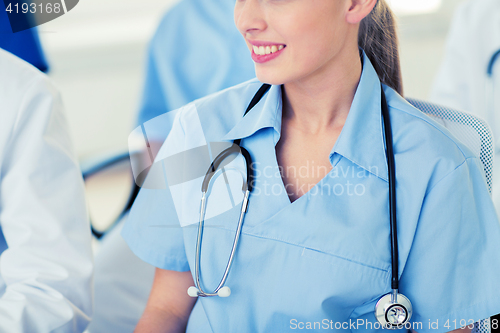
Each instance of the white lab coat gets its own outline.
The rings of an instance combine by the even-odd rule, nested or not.
[[[79,168],[74,156],[59,95],[54,87],[45,75],[23,61],[0,49],[0,299],[0,332],[83,332],[89,323],[92,312],[92,258],[90,244],[90,231],[84,195],[84,187]]]
[[[430,97],[431,101],[457,109],[464,110],[485,119],[491,127],[494,136],[496,149],[493,173],[493,198],[497,211],[500,212],[500,57],[495,64],[493,79],[493,91],[489,91],[491,83],[487,75],[487,70],[490,60],[496,51],[500,50],[500,0],[468,0],[459,6],[453,20],[448,37],[444,58],[435,80]]]
[[[89,333],[132,333],[136,326],[145,308],[153,283],[155,271],[155,267],[139,259],[130,249],[120,233],[128,214],[101,240],[99,251],[95,259],[95,314],[91,323],[88,328]]]

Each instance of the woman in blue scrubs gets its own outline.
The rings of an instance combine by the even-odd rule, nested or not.
[[[400,95],[402,91],[396,37],[392,15],[384,0],[237,0],[235,7],[235,21],[251,52],[258,78],[196,101],[180,109],[167,139],[156,160],[165,167],[165,188],[141,189],[122,234],[136,255],[157,267],[153,290],[136,332],[283,332],[304,329],[312,330],[381,331],[374,313],[375,305],[380,298],[391,291],[391,256],[387,167],[381,111],[381,88],[387,98],[393,134],[396,171],[400,292],[408,297],[413,304],[412,329],[420,333],[452,331],[500,312],[500,289],[496,287],[500,269],[500,228],[479,160],[445,129],[408,104]],[[220,143],[238,140],[251,154],[256,178],[240,240],[226,284],[232,289],[229,297],[189,297],[186,292],[193,282],[202,180],[211,160],[220,150]],[[237,170],[244,171],[244,159],[239,156],[228,162],[226,177],[218,177],[213,183],[208,200],[201,256],[202,286],[212,291],[220,281],[229,257],[241,208],[241,179]],[[273,85],[258,104],[243,118],[244,111],[263,82]]]

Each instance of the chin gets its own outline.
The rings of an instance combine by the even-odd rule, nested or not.
[[[271,73],[271,71],[261,71],[258,69],[256,69],[256,76],[257,78],[260,82],[272,85],[281,85],[285,83],[287,81],[284,75],[276,73]]]

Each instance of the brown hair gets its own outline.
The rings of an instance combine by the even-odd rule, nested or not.
[[[399,53],[399,44],[397,34],[397,26],[395,17],[385,0],[378,0],[378,1],[371,13],[361,21],[358,38],[358,45],[363,49],[373,65],[382,83],[396,90],[399,94],[403,95],[403,89]]]

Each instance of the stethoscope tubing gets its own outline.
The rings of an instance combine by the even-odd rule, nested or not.
[[[206,193],[211,179],[222,163],[226,158],[233,154],[241,153],[244,158],[245,158],[247,174],[247,181],[243,182],[242,191],[244,192],[247,190],[252,191],[254,183],[254,175],[252,167],[252,159],[250,153],[243,147],[239,146],[239,144],[233,144],[228,148],[224,150],[218,155],[216,157],[212,163],[206,174],[202,184],[202,193]]]
[[[197,289],[197,295],[203,297],[214,296],[218,296],[218,292],[223,288],[230,270],[234,257],[241,233],[244,217],[248,207],[249,196],[253,189],[254,181],[253,163],[250,153],[243,147],[241,147],[241,139],[236,139],[234,144],[222,151],[214,160],[207,171],[202,184],[202,197],[200,211],[200,218],[198,226],[197,244],[196,248],[195,265],[195,286]],[[244,157],[246,164],[247,177],[242,186],[242,190],[245,194],[241,210],[236,232],[231,251],[223,276],[219,284],[212,294],[205,292],[201,286],[201,274],[200,270],[201,252],[201,247],[203,235],[204,221],[207,199],[207,193],[210,182],[212,178],[224,160],[231,155],[240,153]],[[244,114],[243,117],[258,103],[272,86],[264,83],[253,97]]]
[[[389,199],[390,223],[392,263],[392,270],[391,287],[396,293],[399,288],[399,257],[398,248],[396,204],[396,180],[395,161],[393,147],[393,143],[392,130],[390,118],[387,101],[382,87],[381,86],[382,91],[381,96],[381,102],[384,127],[384,131],[386,143],[386,155],[388,166],[389,188]]]
[[[198,296],[204,297],[213,296],[218,296],[218,291],[224,286],[232,264],[241,233],[244,217],[248,207],[248,202],[250,191],[246,190],[241,208],[240,215],[229,259],[222,278],[219,284],[213,292],[214,293],[208,293],[204,291],[201,285],[200,263],[201,259],[201,249],[204,225],[204,220],[206,209],[207,199],[206,192],[203,192],[202,196],[200,212],[200,217],[198,229],[196,253],[200,255],[195,256],[195,267],[196,287],[199,291]]]

